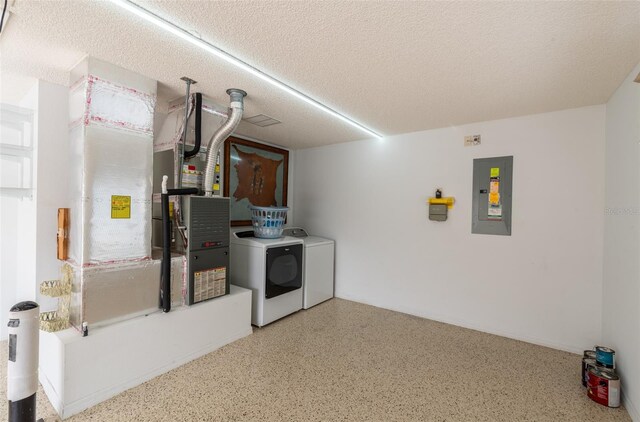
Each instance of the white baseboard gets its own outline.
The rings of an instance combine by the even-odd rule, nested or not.
[[[53,385],[49,380],[42,370],[39,370],[39,381],[43,388],[43,389],[53,408],[60,414],[63,408],[63,404],[62,400],[58,395]]]
[[[622,398],[623,404],[629,414],[631,418],[634,422],[640,422],[640,413],[634,403],[630,400],[626,394],[624,394],[624,389],[622,392]]]
[[[584,349],[576,346],[553,342],[533,337],[523,336],[519,334],[498,330],[490,329],[465,321],[421,311],[419,314],[413,309],[400,306],[389,307],[363,300],[359,297],[352,296],[347,294],[341,294],[335,296],[343,299],[365,304],[376,307],[406,314],[461,327],[516,340],[564,351],[571,353],[582,355]]]

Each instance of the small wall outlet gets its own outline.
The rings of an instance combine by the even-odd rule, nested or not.
[[[481,144],[481,136],[479,135],[472,135],[468,136],[465,136],[464,141],[464,145],[465,147],[470,146],[476,146]]]

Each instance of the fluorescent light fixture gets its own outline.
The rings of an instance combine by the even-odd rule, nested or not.
[[[110,0],[115,4],[143,19],[174,35],[247,72],[301,100],[334,117],[376,138],[382,138],[383,136],[352,119],[332,109],[256,68],[207,42],[195,36],[183,29],[171,23],[128,0]]]

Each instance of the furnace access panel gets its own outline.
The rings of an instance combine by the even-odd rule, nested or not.
[[[185,222],[188,232],[188,246],[186,251],[187,263],[187,292],[186,303],[190,305],[230,293],[230,287],[228,274],[229,260],[229,198],[196,196],[185,196],[183,203]]]

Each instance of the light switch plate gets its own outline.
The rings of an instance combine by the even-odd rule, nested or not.
[[[481,144],[481,136],[479,135],[472,135],[468,136],[465,136],[464,141],[464,145],[465,147],[470,146],[477,146]]]

